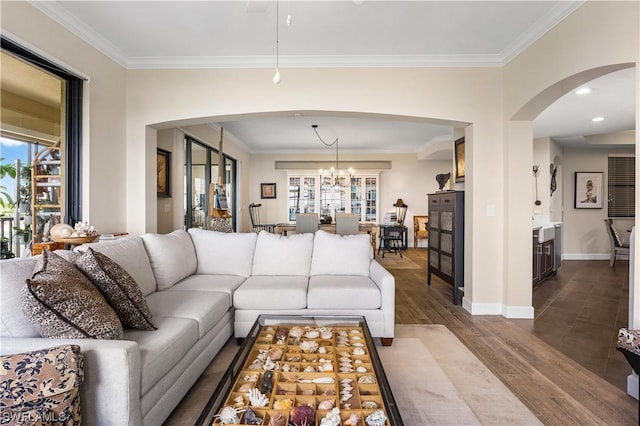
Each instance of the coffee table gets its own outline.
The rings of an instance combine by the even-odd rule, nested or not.
[[[316,408],[315,425],[319,425],[322,418],[332,411],[322,401],[333,400],[343,422],[352,415],[361,418],[355,425],[366,426],[366,418],[377,411],[382,411],[386,417],[385,426],[404,425],[395,401],[364,316],[260,315],[256,321],[205,407],[196,424],[209,426],[222,424],[219,416],[223,409],[232,413],[229,408],[235,406],[239,420],[226,423],[244,425],[244,410],[248,407],[263,420],[261,424],[266,426],[272,416],[282,415],[287,421],[294,406],[304,404],[311,405]],[[268,402],[265,407],[254,406],[249,399],[247,390],[252,387],[262,391]],[[265,377],[266,368],[271,368],[272,379]],[[353,396],[347,400],[343,398],[347,392]],[[277,362],[277,368],[268,363]],[[273,362],[271,355],[278,360]]]

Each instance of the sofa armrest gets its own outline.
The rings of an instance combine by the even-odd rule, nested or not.
[[[63,339],[9,337],[1,337],[0,342],[0,350],[3,355],[26,352],[66,344],[74,344],[80,346],[84,359],[84,381],[81,386],[81,415],[83,424],[98,425],[124,425],[132,426],[141,424],[140,391],[141,374],[140,355],[138,346],[134,341],[116,340]]]
[[[392,274],[387,271],[382,265],[375,260],[372,260],[370,264],[370,277],[376,284],[379,287],[381,295],[381,309],[384,313],[385,331],[383,337],[390,338],[394,337],[395,319],[395,279]]]

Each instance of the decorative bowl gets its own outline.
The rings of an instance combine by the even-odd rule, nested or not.
[[[74,245],[78,245],[88,243],[93,241],[100,237],[98,235],[92,235],[94,236],[71,237],[56,237],[52,236],[51,239],[56,242]]]

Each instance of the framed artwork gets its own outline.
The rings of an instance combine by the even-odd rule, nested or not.
[[[455,182],[457,183],[465,181],[465,138],[463,137],[455,141],[454,145],[455,163]]]
[[[171,189],[170,185],[171,179],[171,152],[158,148],[157,151],[157,197],[171,197]]]
[[[261,198],[264,199],[275,199],[276,197],[276,183],[261,183]]]
[[[603,172],[575,172],[575,176],[574,187],[575,191],[574,206],[577,209],[599,209],[603,207]]]

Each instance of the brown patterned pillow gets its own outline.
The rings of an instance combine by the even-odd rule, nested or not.
[[[127,271],[107,256],[88,247],[86,252],[76,260],[75,264],[100,291],[119,317],[123,326],[143,330],[155,330],[156,328],[151,321],[152,317],[146,301],[139,286]]]
[[[29,425],[48,424],[76,426],[81,424],[80,401],[80,385],[83,380],[83,356],[78,345],[65,345],[19,354],[1,356],[2,374],[0,378],[0,407],[2,407],[1,424]]]
[[[26,284],[23,288],[22,308],[25,315],[43,337],[64,338],[89,338],[118,339],[122,337],[123,333],[122,325],[116,314],[93,284],[71,263],[46,249],[38,260],[31,279],[26,280]]]

